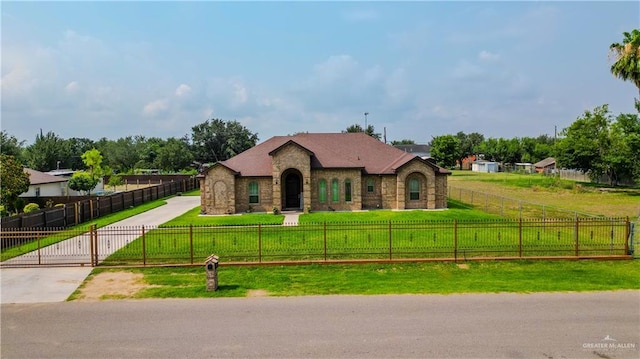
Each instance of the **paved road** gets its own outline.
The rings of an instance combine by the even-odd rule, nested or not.
[[[0,278],[1,284],[0,303],[24,303],[57,302],[63,301],[77,289],[91,271],[91,267],[77,267],[55,268],[49,267],[45,268],[0,268]],[[167,199],[167,204],[135,216],[122,220],[104,228],[103,231],[107,231],[111,228],[150,226],[156,226],[200,205],[200,196],[179,196]],[[32,253],[10,260],[25,263],[32,261],[37,262],[37,254]],[[104,242],[100,248],[100,253],[105,257],[120,248],[114,245],[107,246]],[[80,237],[72,238],[57,245],[61,248],[71,247],[76,248]],[[68,258],[60,258],[56,259],[55,254],[50,254],[46,263],[69,262]],[[68,250],[62,250],[61,253],[72,253]],[[131,234],[132,238],[137,238],[138,234]],[[84,236],[86,241],[88,247],[88,236]],[[88,254],[87,258],[83,261],[89,262]],[[56,246],[50,246],[54,251]],[[87,249],[81,253],[88,253]]]
[[[2,305],[1,358],[286,358],[535,358],[638,358],[640,354],[640,291],[619,291],[615,292],[544,294],[481,294],[477,295],[331,296],[269,298],[221,298],[213,299],[76,302]]]

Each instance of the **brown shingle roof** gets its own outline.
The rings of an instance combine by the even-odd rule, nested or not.
[[[52,183],[65,182],[69,179],[62,178],[57,176],[50,175],[42,172],[27,168],[24,168],[24,171],[29,174],[29,180],[31,185]]]
[[[416,156],[393,147],[363,133],[304,133],[291,136],[275,136],[232,158],[220,163],[244,176],[272,176],[271,153],[289,142],[293,142],[308,151],[311,157],[311,165],[312,169],[329,168],[361,168],[365,173],[374,174],[393,174],[395,170],[416,157]],[[438,173],[445,174],[449,172],[430,163],[428,164],[438,169]]]

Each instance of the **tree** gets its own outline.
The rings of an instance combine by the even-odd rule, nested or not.
[[[16,211],[19,210],[15,206],[19,195],[29,190],[30,182],[28,173],[26,173],[22,165],[17,162],[13,156],[2,154],[0,154],[0,202],[10,210]]]
[[[640,121],[636,114],[621,114],[614,119],[610,113],[607,105],[597,107],[592,111],[585,111],[584,115],[578,119],[562,132],[563,137],[556,146],[556,158],[560,166],[567,168],[574,168],[587,172],[592,180],[597,180],[603,175],[608,176],[611,185],[617,185],[620,178],[640,178],[640,166],[636,158],[640,152]]]
[[[438,165],[445,167],[455,167],[457,158],[460,158],[460,146],[459,139],[452,135],[435,136],[431,142],[431,157],[435,159]]]
[[[484,136],[481,134],[475,132],[468,135],[461,131],[456,134],[456,137],[459,139],[460,149],[458,156],[459,169],[462,169],[463,160],[467,157],[478,153],[479,146],[484,140]]]
[[[348,129],[344,132],[350,133],[365,132],[366,134],[379,140],[381,139],[381,134],[379,133],[375,133],[375,129],[373,125],[368,125],[365,131],[359,124],[354,124],[346,128]]]
[[[63,141],[63,154],[60,159],[60,164],[61,168],[67,168],[75,170],[83,168],[84,166],[82,159],[82,154],[91,149],[96,147],[93,141],[87,138],[71,138]],[[57,162],[56,167],[57,169]]]
[[[6,155],[13,156],[18,162],[22,156],[24,141],[19,141],[15,136],[9,135],[4,129],[0,133],[0,153]]]
[[[609,48],[610,54],[613,54],[615,60],[610,70],[613,75],[625,81],[630,81],[635,84],[640,93],[640,30],[634,29],[630,32],[623,32],[624,38],[622,43],[612,43]]]
[[[189,167],[193,161],[192,153],[190,152],[188,140],[187,138],[177,139],[172,137],[167,140],[164,145],[158,149],[156,161],[158,167],[164,171],[173,172],[178,172]]]
[[[408,139],[403,139],[401,140],[395,140],[391,141],[391,145],[395,146],[398,145],[414,145],[416,141]]]
[[[40,135],[37,135],[34,143],[25,149],[25,156],[27,167],[44,172],[57,168],[57,162],[62,161],[65,157],[65,147],[64,140],[59,137],[53,132],[49,132],[44,136],[41,130]]]
[[[95,188],[99,181],[91,176],[91,174],[85,171],[80,171],[82,172],[77,172],[72,175],[68,182],[68,186],[72,189],[78,191],[85,192],[88,194]]]
[[[81,155],[82,160],[84,164],[88,167],[90,176],[95,179],[101,177],[104,173],[102,166],[101,167],[103,157],[97,149],[93,148],[87,151]]]
[[[222,161],[230,158],[256,145],[258,138],[257,134],[253,133],[236,121],[230,121],[226,122],[219,119],[213,119],[192,127],[192,146],[195,160],[202,163],[206,163]]]

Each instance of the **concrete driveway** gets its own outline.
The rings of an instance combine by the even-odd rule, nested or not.
[[[68,296],[72,294],[91,272],[92,267],[72,267],[21,268],[0,268],[0,303],[37,303],[65,301]],[[106,227],[151,226],[157,226],[200,205],[200,196],[178,196],[167,199],[167,204],[127,219],[115,223]],[[111,247],[111,252],[116,251],[117,247]],[[70,239],[68,243],[73,243],[76,239]],[[61,246],[67,245],[61,242]]]

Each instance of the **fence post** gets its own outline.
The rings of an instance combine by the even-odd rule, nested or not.
[[[323,227],[324,245],[324,260],[326,263],[327,259],[327,223],[325,219]]]
[[[632,239],[631,233],[631,223],[628,216],[627,215],[625,222],[625,229],[624,246],[624,250],[625,250],[624,254],[626,255],[630,254],[629,249],[629,243]]]
[[[94,230],[94,225],[91,225],[89,231],[89,235],[90,235],[89,239],[90,243],[90,262],[92,267],[96,267],[95,258],[95,250],[94,233],[93,228]]]
[[[392,260],[392,223],[390,220],[388,225],[389,243],[389,260]]]
[[[143,265],[146,266],[146,243],[145,228],[143,224],[142,229],[142,249],[143,261]]]
[[[262,237],[261,228],[261,224],[258,224],[258,257],[260,264],[262,261]]]
[[[194,262],[194,256],[193,237],[193,226],[191,223],[189,226],[190,250],[190,261],[192,265]]]
[[[38,265],[41,265],[41,238],[40,233],[38,230],[37,235],[38,259]]]
[[[89,205],[90,215],[90,219],[92,220],[94,219],[94,215],[93,211],[94,207],[93,205],[93,201],[90,197],[89,199]]]
[[[521,259],[522,255],[523,240],[522,237],[522,217],[520,217],[519,222],[519,256]]]
[[[458,221],[456,218],[454,221],[454,261],[457,262],[458,244]]]
[[[575,239],[575,256],[578,257],[579,255],[579,219],[577,216],[575,219],[575,220],[574,241]]]
[[[522,218],[522,209],[523,211],[522,205],[522,201],[519,201],[519,217]]]

